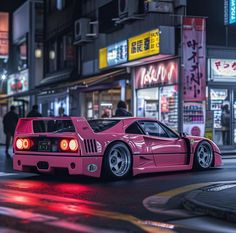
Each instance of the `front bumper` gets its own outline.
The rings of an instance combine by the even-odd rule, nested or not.
[[[28,155],[21,155],[15,154],[13,157],[13,166],[14,170],[21,171],[27,171],[31,168],[36,170],[41,173],[53,173],[57,169],[68,169],[68,174],[73,175],[83,175],[87,176],[100,177],[101,171],[102,161],[102,157],[85,157],[79,156],[81,157],[73,156],[68,157],[62,156],[50,156]]]

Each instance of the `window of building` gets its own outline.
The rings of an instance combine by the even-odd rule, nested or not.
[[[18,45],[18,52],[19,56],[18,63],[18,70],[22,70],[27,68],[28,67],[27,60],[27,43],[25,40],[24,42]]]

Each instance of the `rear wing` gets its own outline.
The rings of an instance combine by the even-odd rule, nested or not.
[[[87,138],[89,133],[90,134],[94,134],[93,130],[92,129],[87,121],[84,117],[35,117],[33,118],[20,118],[17,125],[15,132],[15,136],[33,134],[52,134],[56,133],[58,134],[72,132],[76,133],[82,137],[83,139],[85,135]]]

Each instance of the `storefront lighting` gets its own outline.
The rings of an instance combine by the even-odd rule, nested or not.
[[[35,50],[35,57],[38,58],[42,58],[42,49],[38,48],[36,49]]]
[[[53,50],[52,49],[49,53],[49,57],[52,61],[53,60],[55,59],[55,51]]]
[[[2,74],[1,76],[1,80],[5,80],[7,78],[6,74]]]

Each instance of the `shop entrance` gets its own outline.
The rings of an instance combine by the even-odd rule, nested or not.
[[[209,89],[209,106],[211,111],[213,111],[213,127],[214,131],[213,136],[213,140],[217,145],[225,147],[229,147],[235,145],[236,143],[236,91],[231,87],[225,87],[221,86],[223,87],[213,87]]]

